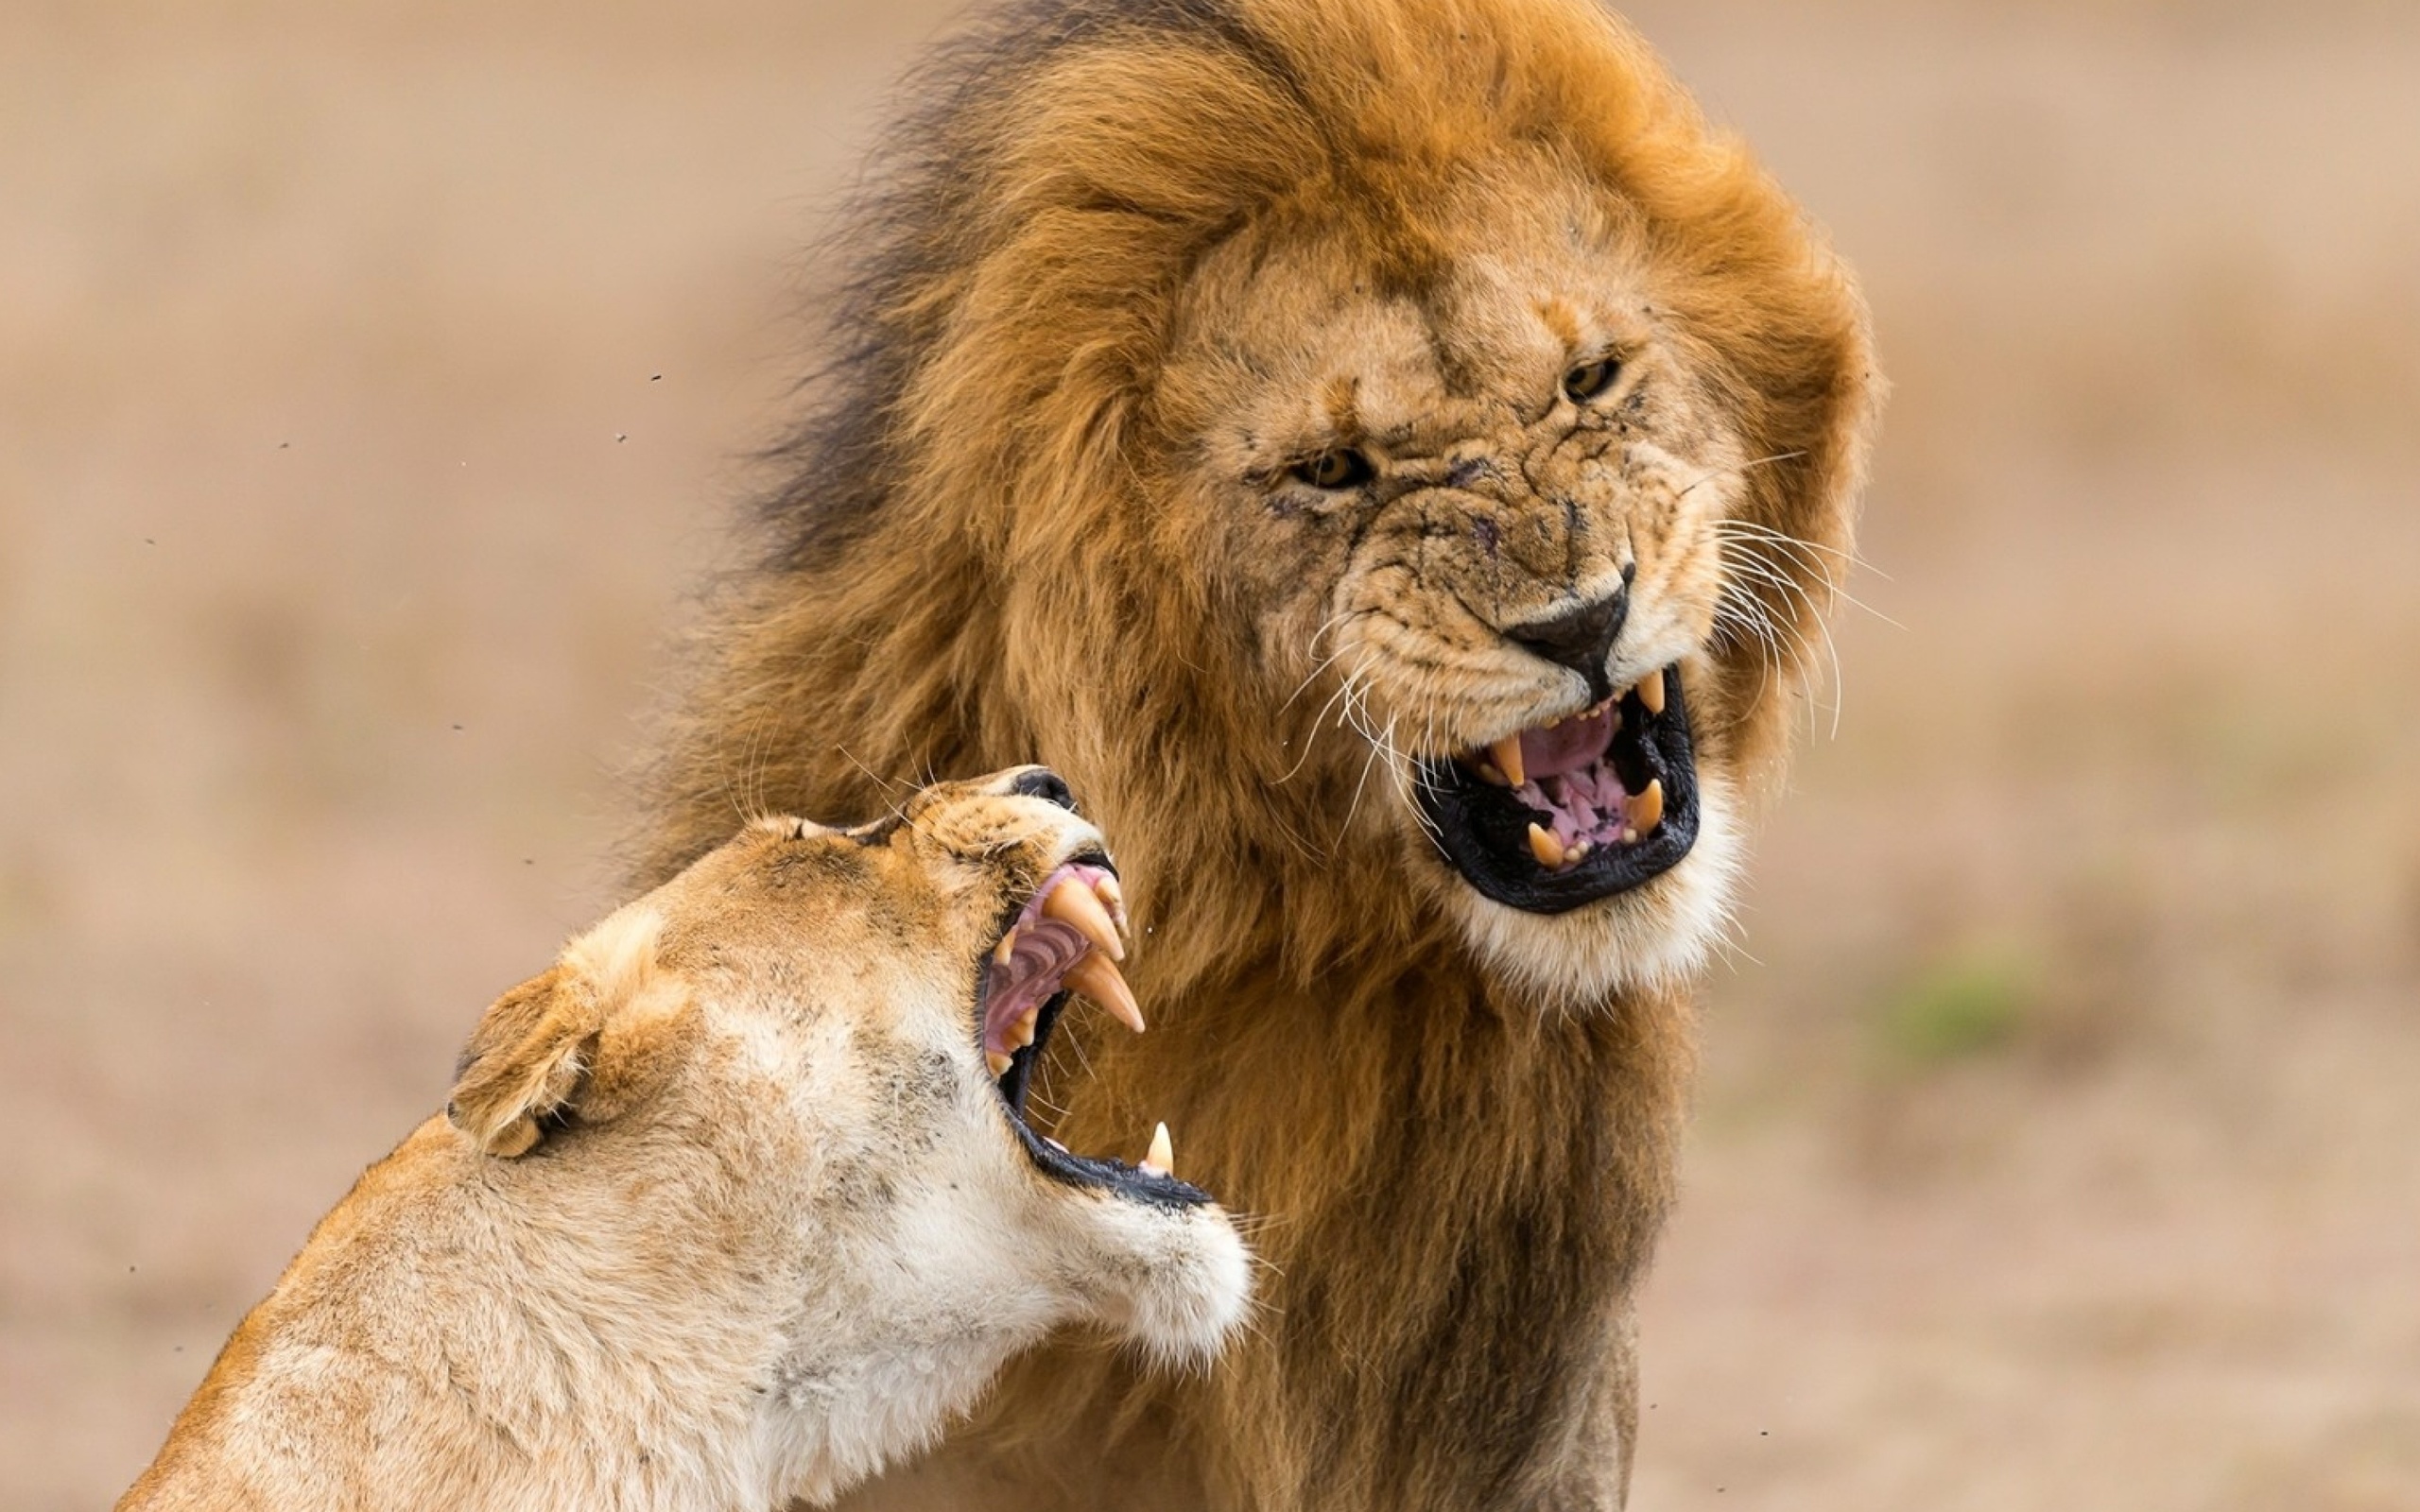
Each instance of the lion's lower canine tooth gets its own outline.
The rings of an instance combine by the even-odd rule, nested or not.
[[[1510,785],[1517,788],[1526,782],[1527,777],[1519,733],[1494,742],[1489,748],[1494,764],[1506,778]]]
[[[1004,967],[1010,964],[1019,932],[1012,926],[1002,938],[994,952],[994,960]]]
[[[985,1057],[986,1063],[992,1074],[996,1078],[1006,1074],[1013,1063],[1011,1056],[998,1052],[986,1052]]]
[[[1113,960],[1121,960],[1125,952],[1115,923],[1106,908],[1089,887],[1076,884],[1072,878],[1058,885],[1044,901],[1041,915],[1068,924]]]
[[[1630,826],[1642,835],[1651,833],[1660,825],[1664,810],[1664,795],[1660,781],[1651,779],[1646,789],[1630,800],[1628,819]]]
[[[1551,869],[1560,868],[1564,862],[1565,849],[1556,836],[1533,821],[1529,827],[1528,834],[1529,842],[1534,857],[1541,866]]]
[[[1088,954],[1061,978],[1064,986],[1081,993],[1107,1010],[1136,1032],[1143,1032],[1145,1025],[1138,1005],[1123,976],[1110,960],[1098,954]]]
[[[1642,703],[1651,714],[1661,715],[1666,708],[1665,672],[1660,669],[1639,680],[1635,690]]]
[[[1147,1153],[1139,1167],[1144,1172],[1156,1176],[1171,1176],[1173,1171],[1172,1146],[1167,1125],[1162,1122],[1157,1124]]]
[[[1499,786],[1509,786],[1504,775],[1491,761],[1480,761],[1478,765],[1478,772],[1489,783]]]

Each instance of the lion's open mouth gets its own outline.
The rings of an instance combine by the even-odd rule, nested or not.
[[[1028,1125],[1025,1111],[1030,1077],[1070,996],[1080,992],[1137,1033],[1145,1027],[1138,1006],[1116,964],[1124,955],[1125,911],[1117,880],[1105,856],[1092,855],[1073,859],[1052,870],[1033,895],[1008,919],[996,946],[979,968],[977,1005],[979,1044],[1020,1143],[1043,1173],[1068,1183],[1106,1189],[1122,1197],[1167,1206],[1191,1206],[1212,1201],[1208,1194],[1173,1177],[1166,1125],[1155,1129],[1146,1159],[1136,1163],[1074,1154]]]
[[[1698,834],[1699,805],[1690,730],[1679,677],[1667,667],[1591,710],[1516,733],[1454,759],[1423,761],[1415,788],[1443,852],[1473,887],[1498,903],[1540,914],[1563,913],[1642,885],[1685,857]]]

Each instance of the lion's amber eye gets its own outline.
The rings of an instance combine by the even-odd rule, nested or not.
[[[1288,476],[1321,490],[1341,490],[1367,482],[1374,473],[1367,455],[1356,449],[1345,448],[1328,451],[1295,465],[1288,470]]]
[[[1583,402],[1599,394],[1611,387],[1620,370],[1618,359],[1607,356],[1576,366],[1566,371],[1562,380],[1562,389],[1565,396],[1576,403]]]

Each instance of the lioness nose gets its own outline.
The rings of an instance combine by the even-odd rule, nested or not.
[[[1020,773],[1010,782],[1010,792],[1015,795],[1041,798],[1071,812],[1077,811],[1077,803],[1067,783],[1054,772],[1046,767],[1036,766]]]
[[[1611,649],[1625,619],[1627,605],[1627,586],[1609,595],[1584,603],[1547,620],[1512,627],[1504,631],[1509,639],[1534,656],[1580,673],[1587,680],[1592,698],[1601,700],[1612,693],[1607,663]]]

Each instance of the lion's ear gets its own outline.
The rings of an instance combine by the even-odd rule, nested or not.
[[[635,1047],[628,1020],[655,983],[654,947],[661,921],[652,914],[625,912],[568,947],[558,965],[509,991],[487,1010],[458,1062],[457,1079],[447,1108],[449,1120],[489,1154],[509,1158],[525,1154],[539,1143],[544,1120],[567,1113],[602,1121],[628,1104],[652,1057],[625,1053]]]

